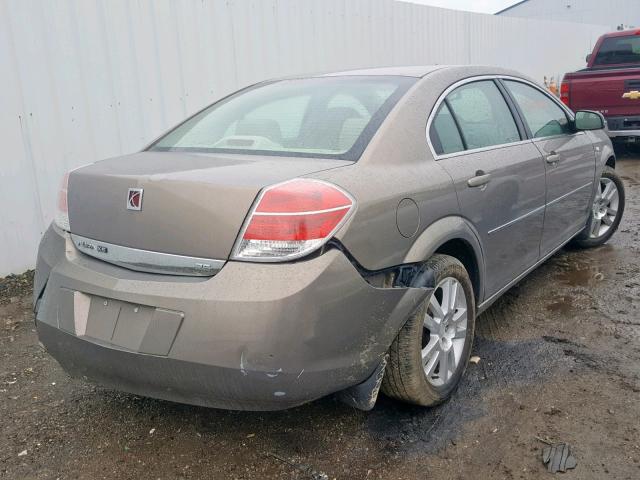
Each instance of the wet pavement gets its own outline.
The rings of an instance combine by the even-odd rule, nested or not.
[[[478,319],[475,351],[481,362],[469,367],[460,387],[448,403],[433,409],[414,408],[382,397],[372,412],[355,411],[330,397],[289,411],[269,413],[233,412],[192,407],[105,390],[68,377],[37,344],[28,292],[17,290],[0,297],[0,478],[75,478],[169,479],[178,478],[237,479],[415,479],[546,478],[548,474],[540,458],[547,442],[569,442],[579,465],[561,477],[568,479],[639,479],[640,471],[640,154],[621,157],[617,167],[627,185],[627,208],[621,227],[608,245],[589,251],[564,249],[521,282]]]

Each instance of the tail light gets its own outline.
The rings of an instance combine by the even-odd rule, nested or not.
[[[70,229],[68,210],[68,189],[69,171],[63,177],[58,194],[57,205],[54,222],[61,230],[69,231]]]
[[[560,97],[561,101],[568,107],[570,106],[570,86],[568,82],[563,80],[562,85],[561,83]]]
[[[322,181],[307,179],[297,179],[271,186],[262,191],[250,213],[234,249],[233,258],[239,260],[247,260],[267,262],[285,261],[301,257],[317,249],[329,240],[344,223],[354,209],[356,203],[348,193],[336,186]]]

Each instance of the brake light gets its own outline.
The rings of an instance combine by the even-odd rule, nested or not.
[[[348,193],[336,186],[322,181],[307,179],[297,179],[267,187],[261,194],[252,209],[234,249],[233,259],[271,262],[288,260],[301,257],[317,249],[329,240],[344,223],[355,207],[355,202]]]
[[[63,230],[69,231],[70,229],[68,210],[68,189],[69,171],[63,177],[60,188],[58,193],[57,206],[54,221],[57,226]]]
[[[560,96],[561,101],[568,107],[570,106],[570,84],[566,81],[564,79],[561,85]]]

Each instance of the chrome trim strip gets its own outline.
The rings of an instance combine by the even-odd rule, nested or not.
[[[608,136],[612,138],[617,137],[627,137],[640,136],[640,130],[608,130],[607,132]]]
[[[580,190],[590,186],[594,186],[594,182],[590,182],[569,192],[547,203],[546,205],[549,206],[573,194],[579,191]]]
[[[460,86],[477,81],[488,80],[499,80],[499,79],[516,81],[530,85],[545,95],[555,103],[573,120],[575,117],[572,111],[567,108],[561,101],[553,96],[535,83],[523,78],[499,74],[497,75],[482,75],[470,77],[460,80],[451,85],[443,92],[435,103],[428,117],[426,128],[426,140],[434,159],[438,160],[466,154],[498,149],[525,143],[558,137],[561,135],[528,139],[523,139],[519,141],[505,144],[496,145],[474,149],[462,150],[462,151],[449,154],[438,155],[432,145],[429,132],[436,113],[442,103],[448,94]]]
[[[75,246],[80,252],[109,263],[133,270],[142,272],[173,275],[196,276],[213,276],[223,267],[226,261],[222,260],[186,256],[150,251],[117,245],[92,239],[74,234],[70,234],[71,238]]]
[[[478,310],[477,314],[479,315],[485,311],[488,307],[504,293],[507,291],[556,253],[574,237],[582,231],[585,227],[582,227],[568,238],[569,239],[561,243],[555,248],[524,271],[514,279],[501,288],[495,293],[478,305],[477,310]]]
[[[253,215],[256,216],[294,216],[311,215],[327,213],[343,210],[346,210],[352,208],[352,204],[347,206],[343,206],[326,209],[313,211],[293,212],[254,212]]]
[[[488,235],[490,235],[517,222],[526,218],[540,211],[545,209],[546,205],[545,204],[530,211],[512,220],[511,220],[504,224],[494,228],[488,231]]]
[[[486,232],[490,235],[519,221],[524,219],[553,204],[589,186],[593,186],[593,183],[588,183],[571,191],[553,200],[522,215],[521,216],[509,221],[506,223]]]
[[[441,160],[455,157],[470,154],[488,151],[498,150],[528,143],[532,143],[532,139],[519,140],[520,141],[503,144],[495,145],[487,147],[478,148],[440,155],[436,155],[435,158],[437,160]],[[435,156],[434,150],[432,152]]]

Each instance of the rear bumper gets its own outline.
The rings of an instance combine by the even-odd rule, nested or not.
[[[371,375],[379,364],[400,327],[413,308],[428,294],[429,290],[405,288],[379,289],[367,283],[341,252],[333,250],[310,260],[287,264],[255,264],[229,261],[216,276],[208,278],[164,276],[130,271],[92,258],[78,252],[67,235],[51,227],[41,242],[34,291],[38,298],[37,326],[40,339],[52,356],[72,375],[87,378],[105,386],[146,396],[211,407],[253,410],[274,410],[292,407],[361,383]]]
[[[607,117],[607,124],[609,129],[608,134],[611,138],[628,137],[640,137],[640,116],[618,116],[616,117]]]
[[[622,130],[618,131],[608,131],[608,133],[609,137],[613,138],[624,137],[640,137],[640,130]]]
[[[115,349],[107,345],[101,345],[94,340],[73,335],[43,322],[38,322],[38,335],[48,351],[68,373],[75,377],[83,378],[107,387],[144,396],[203,406],[242,410],[277,410],[295,406],[323,395],[325,391],[320,386],[327,383],[326,372],[302,371],[296,372],[262,372],[222,367]]]

